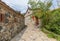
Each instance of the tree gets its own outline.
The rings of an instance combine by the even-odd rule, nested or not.
[[[31,1],[33,0],[29,0],[29,4],[31,7],[32,12],[33,10],[33,14],[31,15],[33,15],[41,19],[42,19],[43,25],[46,24],[47,24],[49,16],[49,10],[52,4],[52,0],[48,0],[46,3],[46,1],[42,2],[41,0],[36,1],[38,0],[34,1],[35,0]],[[47,21],[47,22],[46,23],[46,21]]]
[[[37,14],[39,10],[39,13],[42,13],[42,16],[48,11],[52,4],[52,1],[50,0],[46,3],[45,2],[41,2],[40,0],[36,2],[37,1],[32,0],[34,1],[30,0],[29,0],[29,4],[31,7],[31,9],[35,15],[36,12]],[[38,16],[37,15],[37,17],[38,17]]]

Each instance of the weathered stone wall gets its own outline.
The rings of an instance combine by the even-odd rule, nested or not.
[[[6,24],[4,23],[0,23],[0,29],[1,27],[0,34],[0,41],[8,41],[21,31],[22,27],[23,29],[25,24],[24,22],[24,18],[23,17],[19,18],[17,16],[17,21],[15,22],[12,21]]]
[[[0,41],[10,41],[14,36],[20,32],[23,27],[24,29],[25,24],[24,20],[25,22],[25,20],[24,16],[19,13],[12,12],[8,12],[10,11],[4,9],[0,9],[0,14],[3,14],[5,16],[3,17],[4,21],[2,23],[0,20]]]

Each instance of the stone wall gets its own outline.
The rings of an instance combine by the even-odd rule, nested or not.
[[[14,19],[17,21],[13,21],[6,23],[0,23],[0,41],[10,41],[11,39],[12,38],[21,31],[22,27],[23,29],[25,25],[24,21],[24,17],[20,16],[21,17],[15,17],[18,19]]]
[[[3,8],[0,9],[0,14],[2,14],[3,18],[2,17],[3,21],[2,23],[0,20],[0,41],[9,41],[17,34],[22,30],[23,27],[24,29],[25,24],[25,20],[24,16],[19,13],[13,12],[11,12],[11,10]],[[3,7],[3,6],[2,5],[2,7]]]

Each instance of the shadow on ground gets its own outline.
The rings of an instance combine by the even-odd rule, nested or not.
[[[20,39],[23,35],[27,28],[27,26],[24,27],[26,28],[23,28],[21,32],[14,37],[11,41],[19,41]]]

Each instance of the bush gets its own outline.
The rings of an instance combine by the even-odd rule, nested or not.
[[[47,30],[46,28],[42,28],[42,31],[47,34],[48,37],[50,38],[54,38],[58,40],[59,41],[60,41],[60,35],[58,35],[52,32]]]
[[[60,35],[60,10],[56,10],[58,9],[51,11],[50,16],[50,17],[45,18],[45,20],[43,20],[44,27],[48,30]],[[46,20],[47,18],[49,20]],[[42,17],[42,19],[43,19],[43,18]]]

